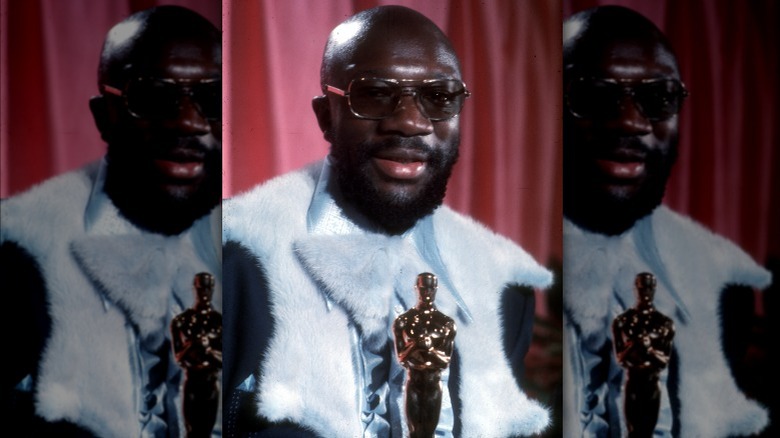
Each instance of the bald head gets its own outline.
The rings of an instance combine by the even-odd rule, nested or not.
[[[141,75],[162,57],[171,58],[171,47],[176,47],[179,56],[190,57],[211,57],[221,64],[221,34],[213,24],[200,15],[186,8],[175,6],[161,6],[135,13],[113,27],[106,37],[101,54],[98,72],[98,83],[121,88],[127,81]]]
[[[381,6],[357,13],[343,22],[331,32],[325,48],[321,69],[321,84],[337,84],[353,65],[360,63],[367,56],[376,57],[378,52],[394,51],[393,55],[409,57],[430,57],[432,53],[434,62],[453,66],[460,74],[460,65],[454,50],[448,38],[438,26],[425,16],[414,10],[400,6]]]
[[[563,47],[564,79],[588,73],[599,60],[618,44],[633,46],[637,56],[658,60],[673,67],[679,78],[677,62],[672,49],[666,37],[655,24],[640,14],[628,8],[617,6],[602,6],[576,13],[567,19],[564,24]]]

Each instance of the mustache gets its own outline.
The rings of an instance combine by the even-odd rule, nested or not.
[[[436,149],[427,144],[418,138],[397,137],[399,138],[391,138],[377,142],[368,144],[364,144],[361,148],[367,155],[375,155],[378,153],[394,150],[402,150],[412,152],[418,155],[422,155],[429,157],[436,154]]]
[[[592,150],[591,155],[597,158],[621,158],[628,159],[643,160],[658,153],[649,146],[636,137],[617,137],[610,140],[604,140],[597,142]]]
[[[212,144],[205,140],[198,137],[185,137],[170,137],[158,139],[151,143],[146,145],[144,153],[149,158],[183,162],[192,161],[200,161],[213,160],[215,156],[221,156],[221,148],[216,144]]]
[[[108,147],[108,155],[114,161],[126,164],[147,162],[151,160],[158,159],[181,162],[201,161],[216,166],[221,166],[221,148],[198,138],[188,137],[159,139],[151,143],[140,144],[110,143]]]
[[[155,148],[156,152],[156,156],[164,158],[184,160],[202,160],[207,156],[214,152],[215,148],[209,146],[204,142],[196,138],[188,137],[190,138],[180,138],[176,141],[172,143],[166,144],[159,148]]]

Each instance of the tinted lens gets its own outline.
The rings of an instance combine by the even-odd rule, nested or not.
[[[197,83],[189,86],[167,81],[143,78],[130,82],[125,93],[128,110],[136,117],[159,120],[164,119],[174,119],[179,117],[183,96],[188,94],[193,103],[197,106],[202,116],[209,119],[221,119],[221,81],[213,81]]]
[[[458,114],[462,108],[466,97],[466,92],[462,82],[455,80],[443,80],[441,81],[430,82],[421,86],[419,90],[419,99],[425,116],[433,120],[439,120],[451,118]]]
[[[625,94],[629,95],[644,117],[652,121],[665,120],[676,114],[679,110],[686,93],[682,83],[676,80],[661,80],[639,83],[632,85],[623,85],[609,81],[593,79],[579,79],[572,83],[567,93],[567,102],[570,112],[577,117],[591,119],[607,119],[619,117],[623,100]]]
[[[198,106],[202,114],[205,118],[212,119],[221,120],[222,116],[222,96],[221,81],[215,81],[211,82],[201,83],[193,86],[191,97]]]
[[[620,101],[622,97],[622,87],[616,84],[603,81],[589,80],[584,80],[580,79],[572,83],[567,94],[567,99],[569,110],[576,116],[581,118],[596,119],[607,119],[619,115]]]
[[[349,99],[352,110],[359,116],[370,118],[383,118],[392,114],[397,106],[401,92],[401,88],[398,84],[387,81],[375,79],[361,79],[353,82],[350,87],[349,92]]]
[[[674,80],[662,80],[640,84],[632,88],[634,101],[644,116],[652,120],[665,120],[673,116],[679,111],[684,95],[685,95],[681,83]]]
[[[422,113],[426,117],[432,120],[441,120],[451,118],[460,112],[467,94],[462,82],[455,80],[446,80],[425,82],[420,85],[406,85],[394,81],[379,79],[363,78],[352,82],[349,88],[348,95],[352,111],[362,117],[376,119],[386,118],[394,113],[405,90],[413,90]]]
[[[136,117],[152,119],[168,119],[177,117],[179,109],[179,91],[177,86],[162,81],[146,79],[139,79],[129,83],[125,94],[128,110]]]

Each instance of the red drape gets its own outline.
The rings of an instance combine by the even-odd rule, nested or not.
[[[718,233],[736,242],[760,263],[780,256],[780,128],[778,113],[779,92],[778,50],[780,15],[780,4],[772,0],[733,1],[679,0],[648,1],[638,0],[607,1],[585,0],[564,0],[564,18],[576,11],[602,4],[617,4],[631,8],[648,17],[667,34],[679,60],[683,80],[691,93],[684,106],[680,119],[680,157],[668,186],[665,203],[674,209],[689,215]]]
[[[414,8],[432,19],[450,36],[461,59],[464,79],[473,94],[461,114],[462,137],[461,158],[449,187],[446,203],[472,216],[520,243],[541,261],[560,256],[561,203],[560,146],[560,5],[544,0],[533,1],[499,0],[486,2],[409,0],[393,2]],[[311,108],[311,98],[320,93],[319,70],[324,43],[333,27],[358,10],[391,2],[377,1],[330,0],[244,1],[225,1],[225,44],[228,50],[225,74],[228,79],[227,122],[224,155],[223,193],[227,198],[269,178],[325,156],[329,152]]]

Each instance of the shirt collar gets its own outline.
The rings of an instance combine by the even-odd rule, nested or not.
[[[354,221],[349,219],[342,208],[337,205],[336,199],[342,196],[335,178],[331,178],[332,168],[330,156],[325,161],[314,191],[307,215],[307,227],[310,234],[319,235],[345,235],[363,232],[362,228]]]
[[[87,234],[94,235],[115,235],[140,234],[140,231],[128,221],[123,218],[116,207],[105,192],[104,188],[107,168],[107,163],[104,157],[100,163],[95,182],[92,188],[85,210],[85,230]]]

